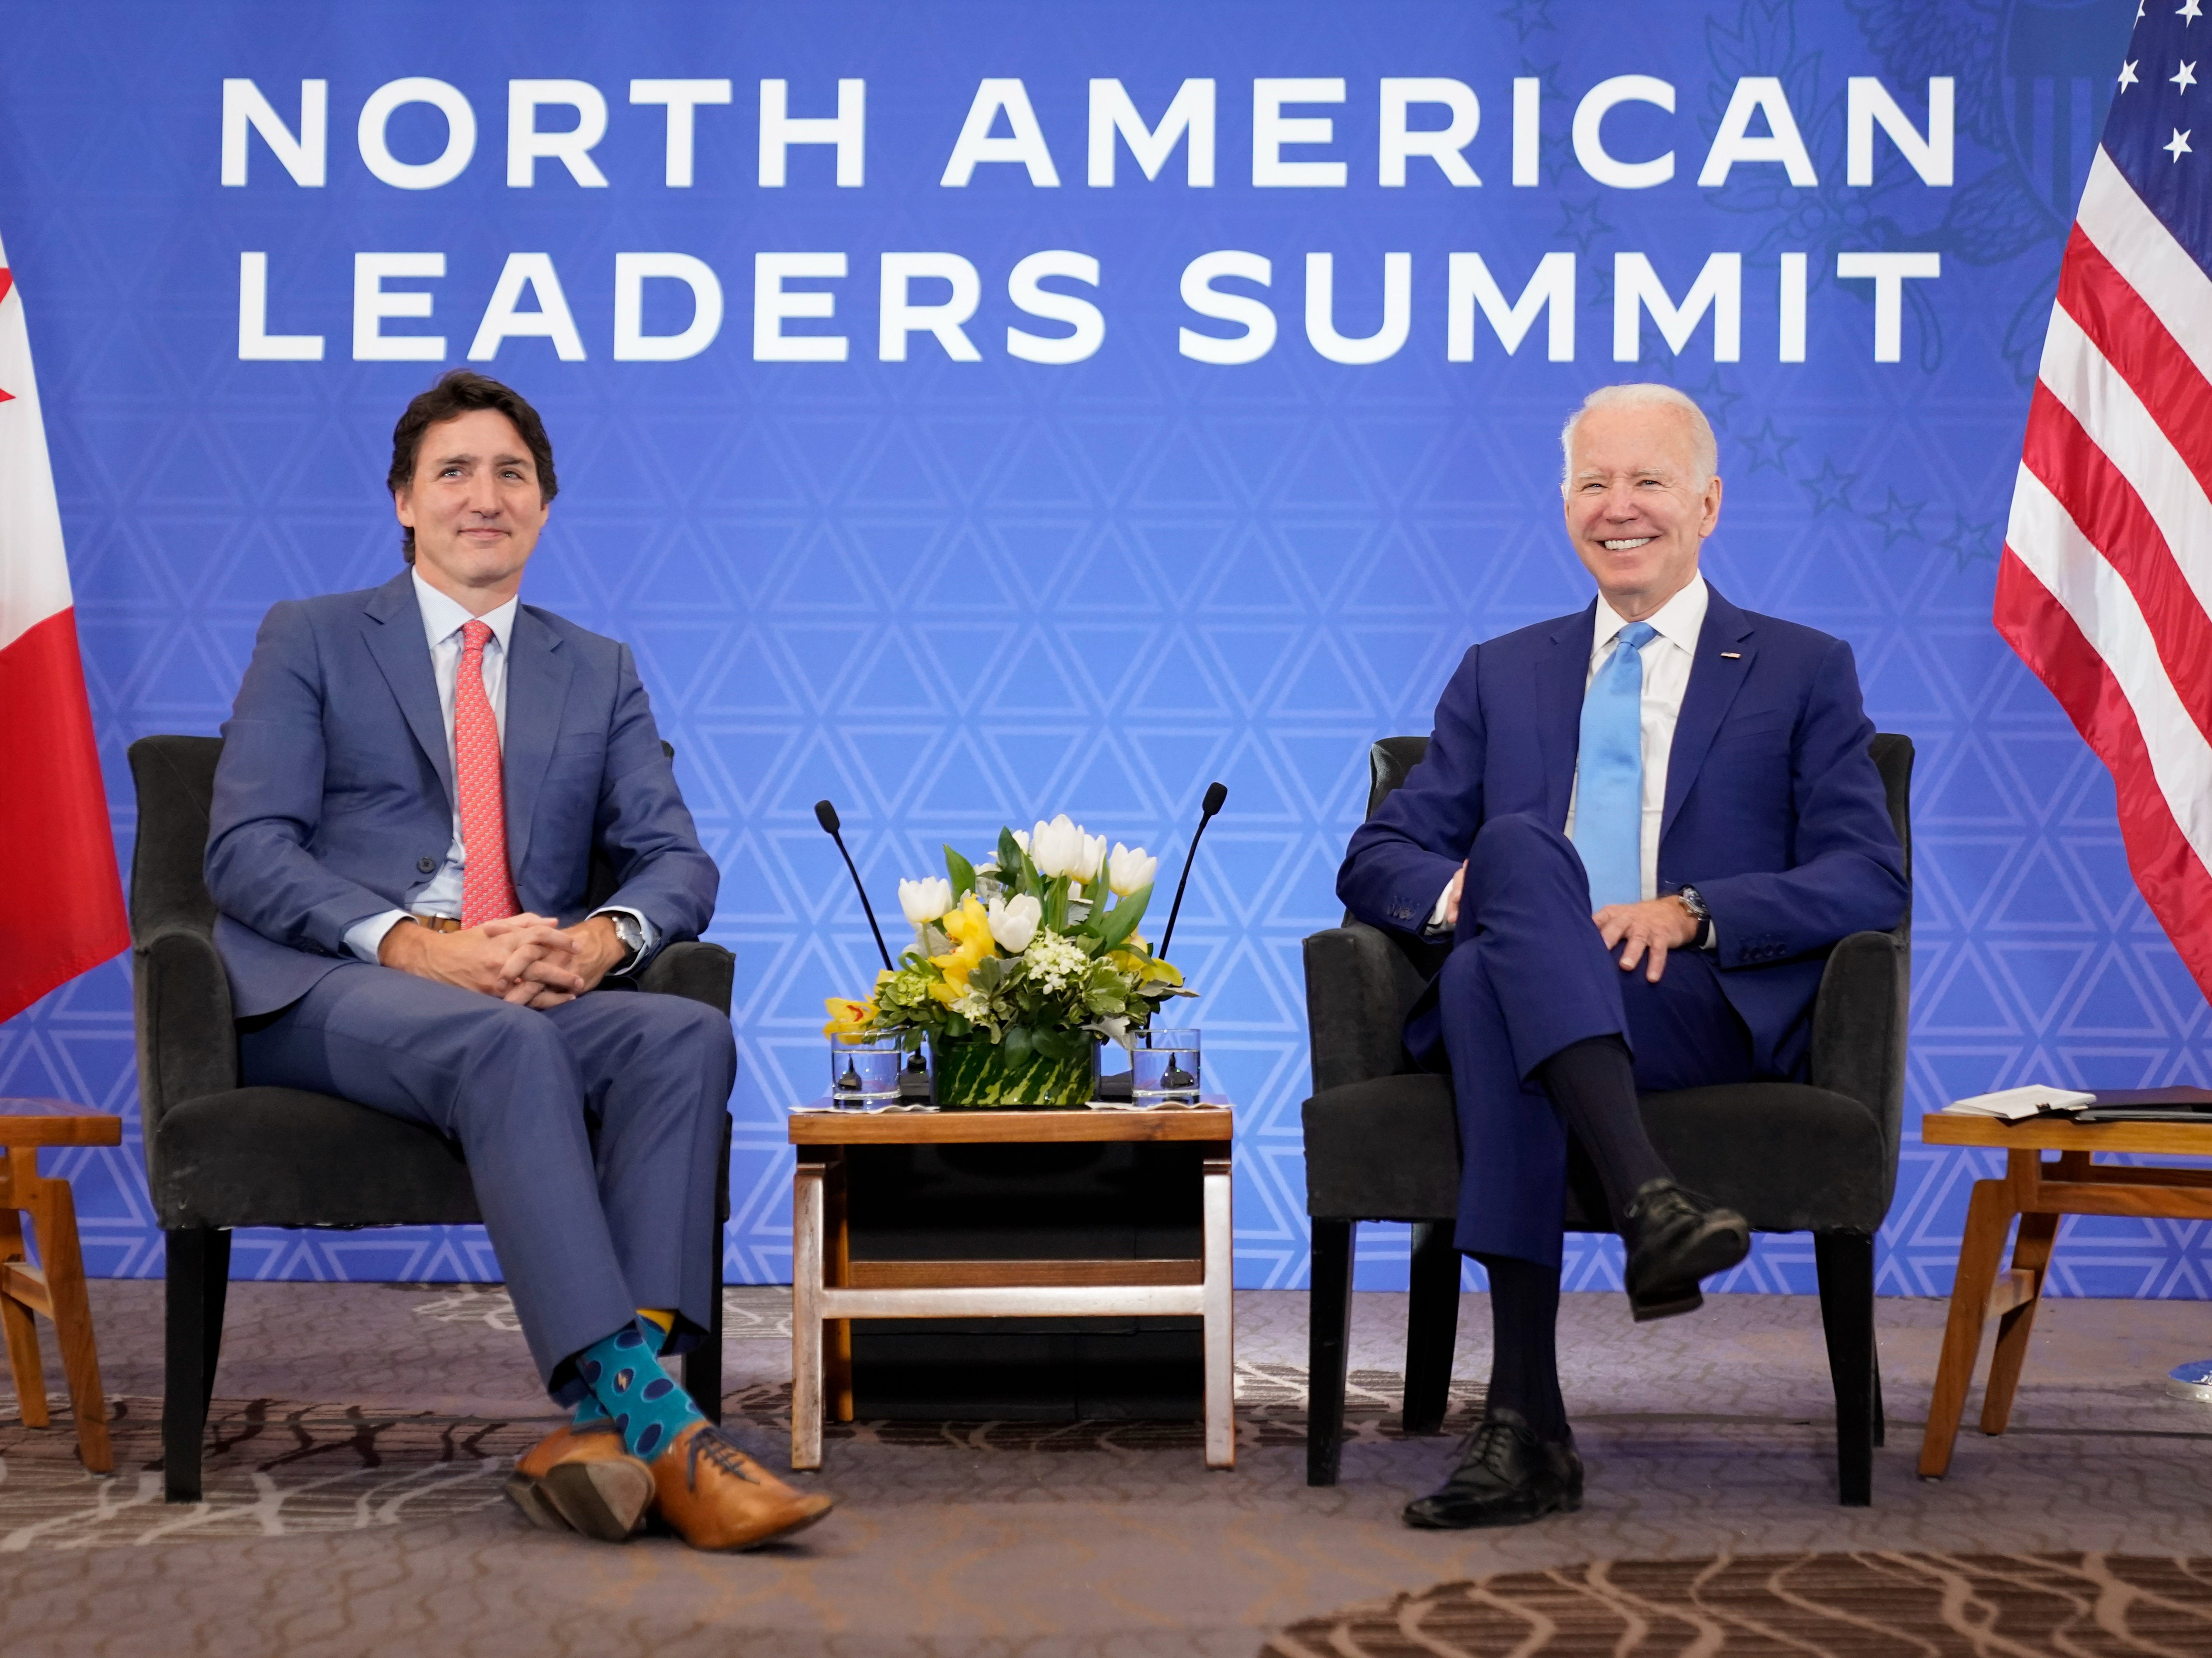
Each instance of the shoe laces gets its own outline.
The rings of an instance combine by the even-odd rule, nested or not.
[[[693,1434],[689,1443],[685,1473],[687,1487],[696,1492],[697,1466],[702,1458],[716,1469],[750,1484],[760,1484],[749,1467],[749,1461],[735,1441],[720,1426],[709,1423]]]
[[[1472,1430],[1462,1444],[1461,1459],[1462,1467],[1470,1461],[1478,1461],[1486,1470],[1503,1479],[1507,1473],[1516,1430],[1498,1418],[1486,1417]]]

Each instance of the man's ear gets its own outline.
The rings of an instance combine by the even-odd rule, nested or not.
[[[410,530],[416,528],[411,501],[411,486],[403,486],[393,492],[392,496],[396,519],[404,527]]]

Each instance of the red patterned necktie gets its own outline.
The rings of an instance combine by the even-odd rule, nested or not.
[[[507,861],[501,748],[497,726],[483,682],[483,652],[493,629],[480,619],[465,623],[455,689],[454,732],[458,797],[465,857],[462,923],[466,929],[517,914],[519,910]]]

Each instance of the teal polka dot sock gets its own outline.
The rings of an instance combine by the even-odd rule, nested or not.
[[[702,1417],[688,1395],[666,1376],[657,1357],[661,1333],[638,1321],[585,1350],[579,1358],[577,1370],[591,1392],[584,1405],[597,1419],[612,1418],[629,1453],[648,1461],[668,1448],[685,1429]]]

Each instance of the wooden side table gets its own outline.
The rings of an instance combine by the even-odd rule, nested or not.
[[[2002,1148],[2008,1155],[2005,1177],[1977,1181],[1972,1188],[1943,1345],[1918,1466],[1923,1479],[1938,1479],[1948,1472],[1984,1324],[1990,1316],[2000,1319],[1980,1419],[1981,1431],[1992,1436],[2005,1431],[2060,1220],[2067,1213],[2212,1219],[2212,1169],[2100,1165],[2092,1163],[2096,1152],[2212,1157],[2212,1126],[2199,1122],[2081,1124],[2051,1117],[2011,1124],[1984,1117],[1931,1114],[1922,1119],[1924,1144]],[[2021,1222],[2009,1271],[1998,1272],[2002,1245],[2016,1216]],[[2055,1163],[2043,1161],[2044,1151],[2058,1152]]]
[[[45,1378],[33,1315],[43,1315],[54,1324],[69,1388],[81,1459],[88,1472],[112,1474],[113,1461],[70,1188],[66,1180],[43,1177],[38,1170],[38,1149],[47,1146],[112,1146],[121,1144],[120,1118],[52,1099],[0,1098],[0,1320],[23,1422],[33,1429],[49,1426]],[[42,1265],[30,1266],[21,1223],[29,1215]]]
[[[793,1209],[793,1371],[792,1467],[819,1468],[825,1411],[842,1422],[854,1418],[849,1320],[909,1318],[1199,1316],[1203,1320],[1205,1463],[1211,1469],[1234,1467],[1231,1165],[1232,1113],[1224,1103],[1200,1108],[1151,1112],[1092,1110],[991,1110],[794,1113],[788,1120],[789,1140],[798,1150]],[[1188,1260],[854,1260],[849,1253],[844,1151],[852,1145],[1164,1141],[1201,1144],[1202,1254]]]

